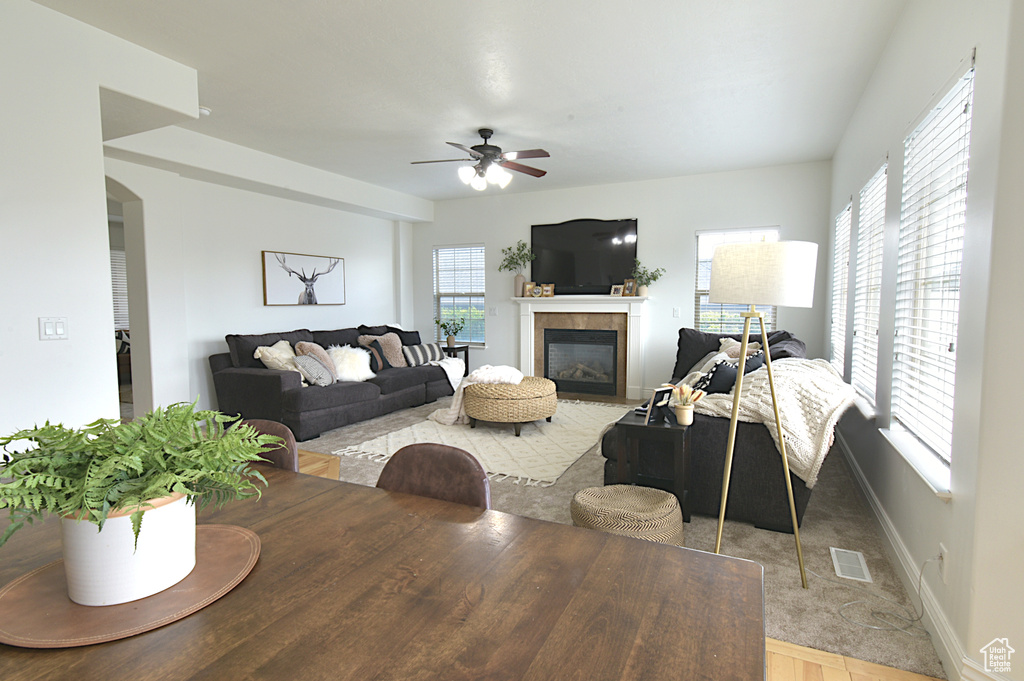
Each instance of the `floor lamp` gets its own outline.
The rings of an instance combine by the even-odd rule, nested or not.
[[[708,302],[749,305],[749,309],[741,313],[744,323],[726,453],[715,553],[720,551],[732,465],[742,385],[751,320],[758,319],[778,433],[778,442],[781,455],[802,584],[806,590],[807,584],[797,518],[781,420],[773,377],[763,313],[756,310],[755,305],[794,307],[812,307],[817,249],[817,244],[809,242],[781,241],[732,244],[722,244],[713,254]]]

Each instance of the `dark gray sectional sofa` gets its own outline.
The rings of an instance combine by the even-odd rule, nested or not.
[[[726,518],[751,523],[760,528],[792,533],[792,524],[781,459],[771,434],[762,423],[738,422]],[[730,419],[696,413],[689,434],[686,509],[688,513],[717,517],[719,513],[724,465]],[[719,341],[723,336],[741,340],[739,335],[703,333],[687,327],[679,330],[676,362],[671,382],[677,384],[702,357],[719,349]],[[675,490],[672,452],[667,443],[651,443],[650,456],[643,457],[638,473],[643,484],[683,495],[681,491]],[[786,357],[806,357],[806,345],[786,331],[768,333],[772,361]],[[602,439],[602,452],[605,457],[605,485],[617,482],[617,459],[622,448],[617,428],[611,428]],[[790,473],[799,526],[811,493],[800,478]],[[751,342],[761,342],[759,335],[749,337]]]
[[[395,367],[379,371],[375,377],[364,382],[339,382],[326,386],[303,386],[300,374],[293,371],[279,371],[266,368],[253,354],[258,346],[270,346],[283,339],[294,345],[300,341],[314,342],[326,348],[332,345],[357,345],[358,335],[382,335],[381,327],[357,327],[335,330],[311,331],[307,329],[255,335],[226,335],[229,352],[211,355],[209,361],[214,381],[219,410],[228,414],[240,414],[247,419],[267,419],[283,423],[289,427],[299,441],[307,440],[329,430],[398,410],[431,402],[454,393],[443,369],[437,366]],[[419,344],[418,334],[389,327],[389,331],[398,332],[405,345]]]

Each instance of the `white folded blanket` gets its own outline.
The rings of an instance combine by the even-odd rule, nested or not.
[[[524,376],[522,372],[511,366],[499,366],[483,365],[463,378],[455,390],[451,404],[448,409],[438,409],[429,415],[428,419],[444,425],[467,424],[469,419],[464,410],[463,393],[466,386],[476,383],[507,384],[518,384],[522,382]]]

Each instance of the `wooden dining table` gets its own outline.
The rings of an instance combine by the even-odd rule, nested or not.
[[[116,641],[80,647],[43,650],[0,645],[0,680],[40,680],[313,679],[492,680],[765,679],[763,568],[754,562],[269,468],[261,466],[269,484],[260,500],[237,501],[219,510],[202,511],[198,522],[248,527],[260,537],[260,557],[247,577],[227,594],[193,614],[160,628]],[[60,557],[59,526],[53,519],[20,529],[0,551],[0,585]]]

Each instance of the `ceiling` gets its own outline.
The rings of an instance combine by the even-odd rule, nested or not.
[[[830,158],[905,3],[893,0],[339,0],[38,0],[42,4],[198,70],[201,103],[213,113],[181,127],[329,171],[432,200],[480,195],[457,180],[457,163],[410,165],[410,161],[466,157],[445,143],[479,144],[478,127],[494,128],[493,143],[507,151],[541,147],[552,156],[527,162],[549,173],[540,179],[518,174],[506,190],[488,188],[487,193],[533,191],[650,179]]]

